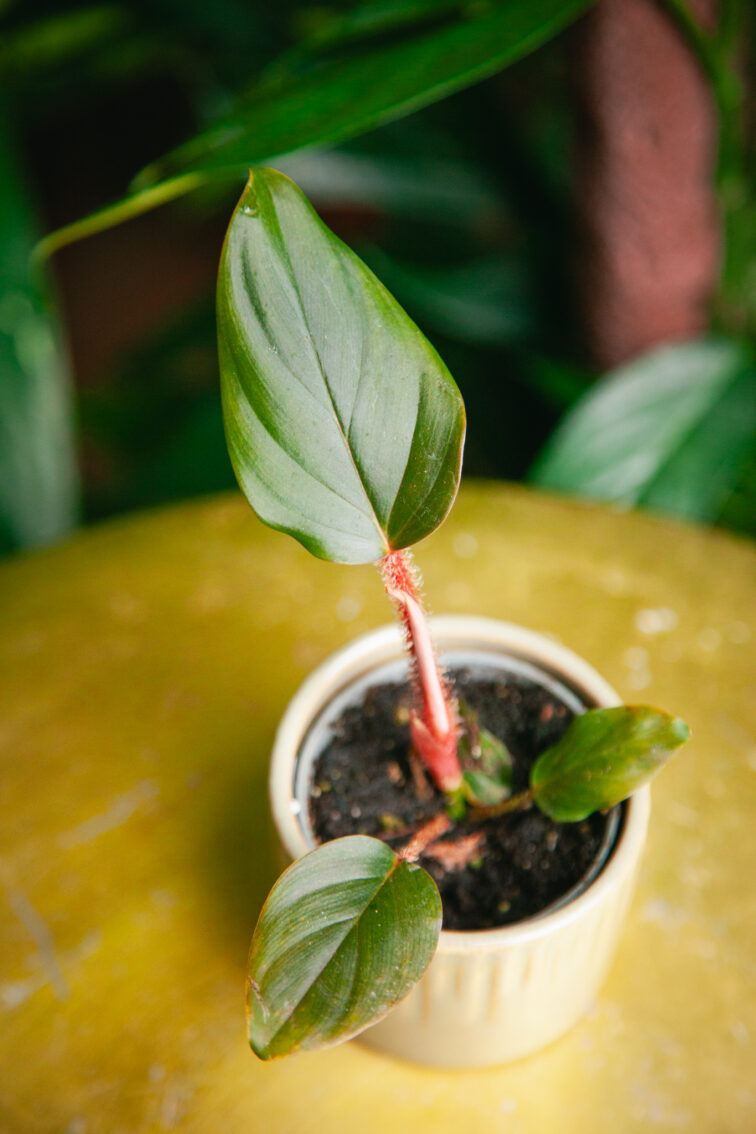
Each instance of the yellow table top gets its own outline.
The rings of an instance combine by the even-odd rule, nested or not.
[[[418,551],[433,609],[486,614],[552,632],[595,664],[629,701],[655,703],[688,719],[695,737],[656,782],[649,843],[627,930],[608,981],[590,1016],[550,1049],[512,1066],[473,1073],[442,1073],[396,1063],[356,1043],[263,1066],[249,1053],[244,1036],[243,987],[247,944],[261,900],[276,872],[264,790],[268,751],[277,719],[306,671],[350,637],[391,618],[375,569],[338,567],[313,560],[290,539],[266,530],[235,495],[102,525],[57,548],[0,567],[0,784],[3,820],[0,829],[0,1131],[66,1134],[132,1134],[168,1130],[222,1134],[455,1130],[531,1134],[691,1130],[697,1134],[756,1130],[756,909],[756,722],[754,715],[756,552],[751,544],[664,521],[566,502],[501,485],[467,485],[445,526]]]

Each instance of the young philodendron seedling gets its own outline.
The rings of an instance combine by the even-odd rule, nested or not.
[[[228,447],[240,485],[262,521],[293,536],[317,557],[341,563],[377,563],[405,631],[414,701],[409,724],[411,746],[447,800],[447,809],[419,830],[398,854],[379,839],[356,834],[324,844],[291,865],[276,883],[262,910],[251,945],[248,985],[249,1040],[263,1060],[344,1041],[380,1018],[417,983],[433,957],[441,926],[441,900],[434,880],[416,863],[422,851],[459,821],[535,805],[557,821],[575,821],[615,805],[648,780],[689,734],[684,722],[646,706],[590,710],[574,720],[560,741],[536,759],[527,791],[511,795],[511,759],[502,742],[485,731],[455,696],[436,659],[410,547],[437,529],[451,508],[459,483],[465,427],[463,399],[440,357],[402,309],[358,257],[326,228],[298,188],[279,172],[255,169],[233,216],[224,245],[218,281],[218,329],[224,415]]]

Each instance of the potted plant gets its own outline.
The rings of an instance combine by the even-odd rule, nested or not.
[[[454,501],[460,476],[465,420],[460,393],[434,349],[363,263],[325,227],[293,182],[273,170],[255,170],[232,217],[221,260],[218,290],[219,347],[227,441],[239,483],[259,516],[322,558],[344,563],[377,562],[401,626],[368,634],[324,664],[293,699],[279,729],[270,773],[273,810],[284,847],[295,860],[276,883],[261,912],[250,950],[248,1001],[250,1044],[262,1059],[341,1042],[371,1026],[369,1042],[412,1059],[446,1066],[483,1065],[525,1054],[560,1034],[584,1011],[610,958],[642,845],[648,810],[647,781],[689,734],[683,722],[648,706],[623,707],[612,689],[583,660],[539,635],[487,619],[437,619],[433,640],[410,547],[439,527]]]

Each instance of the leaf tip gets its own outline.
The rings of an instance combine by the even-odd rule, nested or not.
[[[271,1061],[274,1057],[268,1048],[263,1044],[257,1042],[254,1036],[250,1033],[248,1037],[250,1048],[255,1056],[262,1061],[266,1062]]]
[[[691,730],[685,721],[682,718],[676,717],[671,720],[670,730],[676,746],[680,746],[688,741],[691,735]]]

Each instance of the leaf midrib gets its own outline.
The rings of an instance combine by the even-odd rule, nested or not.
[[[269,1050],[275,1039],[292,1018],[302,1002],[310,992],[340,949],[351,932],[357,928],[366,911],[396,870],[402,860],[397,855],[394,861],[365,904],[362,910],[353,918],[344,918],[344,924],[349,926],[325,959],[310,983],[282,1021],[268,1039],[265,1048]],[[265,1001],[261,994],[260,999],[261,1005],[265,1005]],[[296,948],[302,943],[298,942]]]
[[[335,402],[325,369],[313,336],[306,313],[299,285],[286,243],[283,239],[280,222],[276,208],[273,193],[269,191],[271,208],[275,217],[276,227],[282,253],[286,263],[299,306],[302,319],[322,379],[344,448],[358,480],[369,509],[369,517],[373,522],[386,554],[391,550],[387,534],[383,530],[350,446],[349,440]],[[253,185],[254,173],[250,177],[250,185]]]
[[[319,477],[305,464],[301,458],[284,445],[279,440],[259,414],[254,415],[262,428],[272,441],[281,451],[287,457],[311,479],[347,505],[363,515],[356,504],[326,481]],[[307,513],[296,507],[287,497],[276,491],[271,484],[267,489],[281,504],[305,519],[309,518]],[[320,524],[332,531],[347,536],[355,536],[352,530],[339,528],[321,519]],[[234,367],[237,385],[247,401],[251,405],[250,401],[238,376],[239,368],[234,359]],[[288,372],[298,381],[297,376],[287,367]]]

